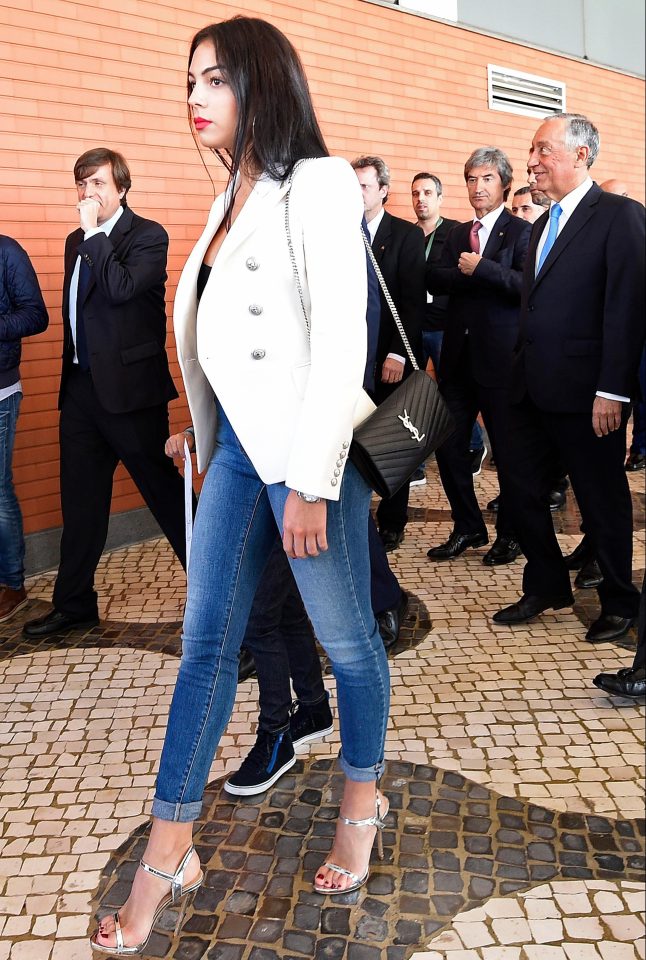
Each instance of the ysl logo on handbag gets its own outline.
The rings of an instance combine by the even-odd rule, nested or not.
[[[398,417],[402,422],[405,428],[409,430],[415,440],[419,443],[421,443],[425,436],[425,434],[419,435],[419,432],[412,422],[405,408],[404,409],[404,416],[398,414]]]

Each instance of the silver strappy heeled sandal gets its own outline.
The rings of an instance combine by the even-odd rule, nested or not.
[[[385,798],[377,794],[375,816],[366,819],[354,820],[341,816],[339,818],[340,822],[346,825],[355,827],[368,826],[373,826],[377,828],[376,836],[378,856],[380,860],[384,859],[383,839],[382,832],[385,826],[385,818],[389,811],[389,804]],[[341,889],[321,886],[314,883],[314,892],[322,894],[332,896],[350,893],[358,889],[366,883],[369,877],[369,865],[367,866],[364,874],[360,877],[356,874],[332,862],[325,862],[322,866],[351,879],[351,884]],[[385,811],[381,814],[381,805],[386,801]]]
[[[90,940],[91,950],[111,956],[135,956],[143,954],[149,941],[156,923],[163,912],[170,906],[183,901],[181,910],[175,927],[174,936],[178,934],[184,919],[186,911],[192,900],[195,893],[203,881],[203,872],[189,887],[184,887],[184,872],[195,849],[192,845],[182,859],[175,873],[169,874],[150,866],[143,859],[139,862],[142,869],[152,875],[169,883],[171,887],[170,894],[160,902],[153,917],[149,931],[144,941],[134,946],[125,946],[118,911],[113,914],[115,926],[115,946],[104,945],[96,942],[96,932]]]

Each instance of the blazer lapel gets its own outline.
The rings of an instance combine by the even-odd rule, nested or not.
[[[391,233],[391,223],[392,219],[389,213],[385,211],[372,243],[372,249],[376,259],[380,263],[383,259]]]
[[[583,229],[594,214],[599,195],[601,190],[595,183],[577,206],[558,236],[546,258],[540,271],[534,281],[535,287],[543,279],[557,259],[564,251],[577,234]],[[543,231],[542,228],[537,234],[536,243],[533,247],[534,259],[533,263],[535,263],[536,246]],[[537,223],[544,221],[542,217]]]
[[[259,225],[266,214],[280,202],[288,191],[290,186],[288,182],[279,182],[264,176],[258,180],[225,238],[216,259],[216,265],[221,256],[224,261]]]
[[[506,229],[511,216],[505,208],[501,213],[493,225],[482,255],[484,257],[490,259],[495,255],[503,244],[506,233]]]

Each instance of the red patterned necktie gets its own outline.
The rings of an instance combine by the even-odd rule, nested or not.
[[[480,243],[478,233],[482,226],[481,221],[475,220],[472,225],[469,236],[469,241],[471,252],[480,253]]]

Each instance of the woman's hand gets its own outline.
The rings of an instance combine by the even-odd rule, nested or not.
[[[298,497],[296,491],[291,490],[285,504],[283,519],[283,543],[285,551],[290,559],[302,559],[318,556],[320,551],[326,551],[328,547],[326,535],[327,505],[326,499],[315,503],[308,503]]]
[[[189,450],[192,452],[195,446],[193,433],[186,431],[169,436],[166,442],[164,450],[166,455],[174,459],[175,464],[183,475],[184,461],[185,457],[184,446],[185,440],[188,444]]]

